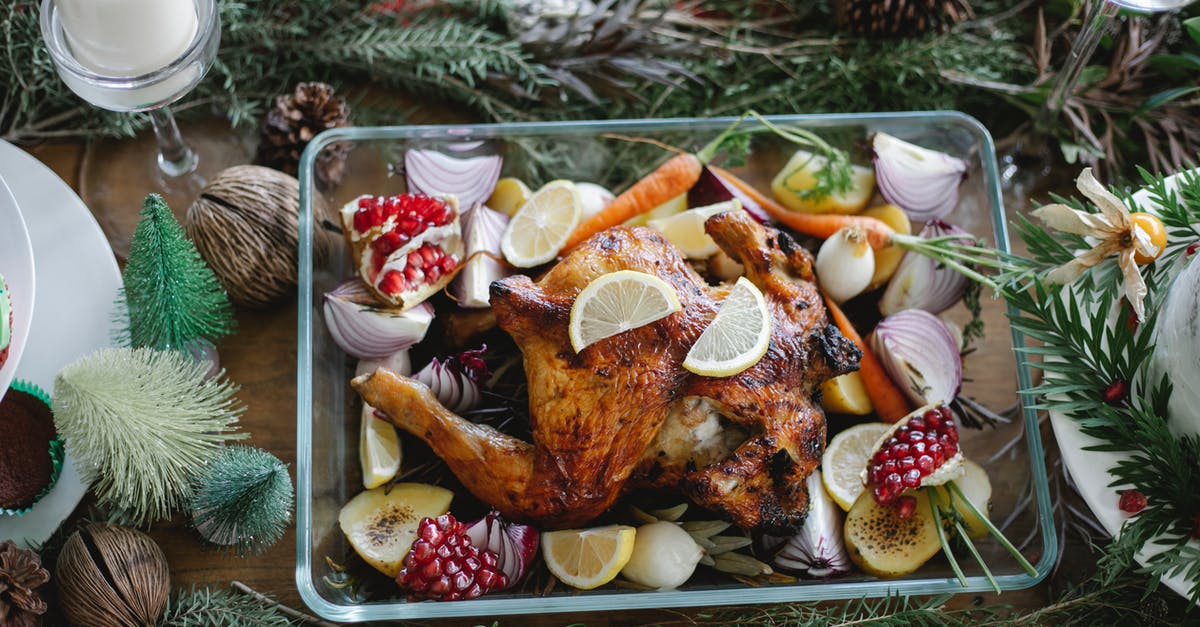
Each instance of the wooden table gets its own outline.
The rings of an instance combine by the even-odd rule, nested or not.
[[[254,435],[251,443],[270,451],[294,469],[296,457],[296,305],[291,301],[266,311],[238,310],[238,333],[220,343],[220,357],[230,379],[241,386],[239,397],[248,407],[241,420],[242,429]],[[174,586],[208,585],[223,588],[236,579],[292,608],[308,611],[299,597],[294,574],[296,547],[294,525],[279,543],[262,555],[240,558],[203,549],[184,518],[178,516],[171,522],[157,524],[149,534],[162,546],[171,567]],[[504,618],[500,624],[549,625],[580,623],[592,626],[678,621],[681,613],[660,611],[567,614]],[[25,147],[77,190],[79,186],[79,171],[86,149],[80,142]],[[992,594],[959,594],[951,600],[952,607],[1002,603],[1021,608],[1042,607],[1049,599],[1049,585],[1045,583],[1029,590],[1009,592],[1000,597]],[[441,623],[468,625],[491,622],[491,618],[458,620]],[[1048,429],[1042,434],[1050,449],[1054,447]],[[701,610],[685,610],[685,616]],[[136,213],[138,206],[131,206],[129,212]],[[1060,547],[1060,551],[1072,551],[1071,547]]]

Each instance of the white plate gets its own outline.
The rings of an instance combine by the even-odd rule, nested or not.
[[[25,353],[15,375],[52,392],[55,375],[61,368],[88,353],[112,345],[115,300],[121,283],[118,266],[104,235],[91,213],[70,187],[34,157],[10,144],[0,140],[0,173],[8,182],[25,219],[35,258],[38,314],[31,324]],[[20,517],[0,515],[0,539],[12,539],[20,546],[44,542],[76,507],[87,489],[75,467],[68,446],[62,474],[54,489],[36,504],[32,511]]]
[[[1050,411],[1049,415],[1056,440],[1059,445],[1064,464],[1070,473],[1080,495],[1105,529],[1114,537],[1119,535],[1121,527],[1130,516],[1119,509],[1118,504],[1120,487],[1111,485],[1116,479],[1111,470],[1120,462],[1130,458],[1127,454],[1114,452],[1087,450],[1083,449],[1102,443],[1097,439],[1082,433],[1077,423],[1059,412]],[[1188,584],[1181,575],[1162,579],[1163,583],[1184,597],[1188,598]],[[1148,190],[1142,189],[1132,196],[1141,209],[1153,212],[1156,206],[1150,199]],[[1149,558],[1165,549],[1150,542],[1134,558],[1144,566]],[[1175,179],[1178,174],[1166,179],[1168,190],[1176,189]],[[1200,547],[1200,542],[1193,540],[1189,544]]]
[[[25,222],[0,170],[0,272],[8,286],[13,309],[13,326],[8,356],[0,371],[0,400],[2,400],[16,372],[27,340],[35,302],[34,254]]]

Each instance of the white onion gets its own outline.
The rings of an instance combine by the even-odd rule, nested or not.
[[[629,580],[642,585],[660,590],[674,589],[687,582],[695,571],[697,565],[705,555],[705,551],[689,533],[673,522],[662,520],[637,527],[631,556],[620,573]]]
[[[538,531],[530,526],[506,522],[497,511],[493,510],[483,518],[468,525],[466,532],[474,546],[494,552],[497,556],[497,566],[508,578],[508,588],[515,586],[523,576],[537,555],[539,539]]]
[[[499,155],[478,156],[463,159],[449,156],[433,150],[414,149],[405,152],[405,173],[409,192],[432,196],[438,194],[455,194],[461,207],[471,207],[478,203],[483,203],[491,194],[500,175],[503,160]]]
[[[502,259],[500,240],[509,220],[509,216],[477,203],[460,216],[466,257],[467,261],[451,285],[451,291],[460,306],[470,308],[480,308],[489,306],[490,284],[512,273],[511,267],[497,259]]]
[[[939,318],[919,308],[899,312],[883,319],[875,328],[871,338],[871,346],[891,378],[917,406],[952,402],[957,396],[962,384],[962,364],[958,345],[950,332]]]
[[[595,183],[585,182],[577,182],[575,184],[580,196],[582,206],[581,210],[580,221],[586,220],[602,211],[615,200],[615,195],[608,189]]]
[[[941,152],[928,149],[903,141],[880,131],[873,136],[874,161],[877,183],[885,200],[900,207],[915,221],[925,221],[946,216],[957,206],[959,192],[959,186],[969,168],[966,162]]]
[[[874,274],[875,267],[874,254],[864,230],[857,226],[848,226],[837,231],[822,244],[818,252],[815,263],[815,269],[822,291],[836,302],[841,303],[861,293],[869,284]]]
[[[331,291],[325,294],[324,311],[326,324],[333,339],[345,352],[359,359],[374,359],[386,357],[410,347],[423,339],[434,316],[434,309],[426,302],[403,311],[381,307],[376,303],[364,284],[357,277],[342,282]]]
[[[822,484],[820,471],[815,471],[809,475],[806,483],[809,494],[809,510],[801,530],[790,538],[778,554],[773,563],[780,568],[797,571],[806,576],[817,578],[824,578],[850,572],[850,561],[844,545],[840,511],[826,492]]]
[[[886,316],[908,309],[919,308],[934,314],[940,313],[959,302],[969,282],[967,277],[927,256],[919,254],[905,254],[879,301],[880,312]],[[961,242],[968,245],[972,240],[969,233],[940,220],[936,220],[927,224],[918,235],[924,239],[938,238],[946,235],[961,234],[965,236]]]

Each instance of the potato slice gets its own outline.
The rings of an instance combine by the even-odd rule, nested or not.
[[[827,161],[824,157],[801,150],[796,152],[784,167],[772,180],[771,187],[775,199],[788,208],[797,212],[852,214],[862,211],[872,197],[875,186],[874,169],[856,165],[852,166],[852,186],[844,193],[830,195],[820,198],[802,198],[800,193],[814,188],[817,184],[816,174],[824,167]]]
[[[417,483],[397,483],[361,492],[349,501],[339,512],[339,525],[353,548],[369,564],[381,572],[393,578],[400,572],[403,560],[415,539],[419,522],[426,517],[435,517],[448,511],[453,496],[452,492],[441,487]]]
[[[869,574],[884,577],[896,577],[908,574],[916,570],[940,551],[941,547],[928,496],[924,490],[906,493],[916,498],[917,502],[913,515],[907,519],[899,518],[896,507],[877,504],[870,490],[865,490],[854,503],[845,520],[844,539],[851,560]]]
[[[975,508],[986,515],[990,508],[990,503],[992,492],[992,486],[985,470],[973,461],[963,458],[963,475],[953,481]],[[955,496],[953,502],[954,507],[963,519],[963,525],[969,537],[973,539],[982,538],[988,534],[988,529],[984,522],[972,512],[970,507],[963,504],[960,498]],[[942,503],[951,503],[951,492],[944,486],[937,486]]]

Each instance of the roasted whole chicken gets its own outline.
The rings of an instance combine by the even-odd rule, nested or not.
[[[422,383],[383,369],[354,379],[353,385],[367,403],[383,411],[395,425],[426,441],[473,494],[512,519],[530,521],[545,529],[580,527],[600,515],[625,492],[642,487],[676,488],[697,504],[724,514],[742,528],[781,533],[801,525],[809,505],[805,479],[819,463],[825,440],[825,420],[812,392],[827,379],[857,369],[860,352],[830,324],[811,270],[812,256],[785,234],[760,225],[740,210],[709,217],[704,227],[726,253],[745,266],[745,276],[762,290],[773,318],[769,350],[757,364],[735,376],[716,378],[694,375],[681,367],[684,356],[715,315],[730,286],[709,286],[659,233],[642,227],[618,227],[599,233],[573,250],[537,282],[519,274],[493,283],[490,300],[500,327],[511,335],[522,352],[528,383],[532,444],[466,420],[445,409]],[[576,295],[594,278],[619,270],[641,271],[660,277],[676,289],[683,309],[661,320],[600,341],[575,354],[568,337],[569,314]]]

